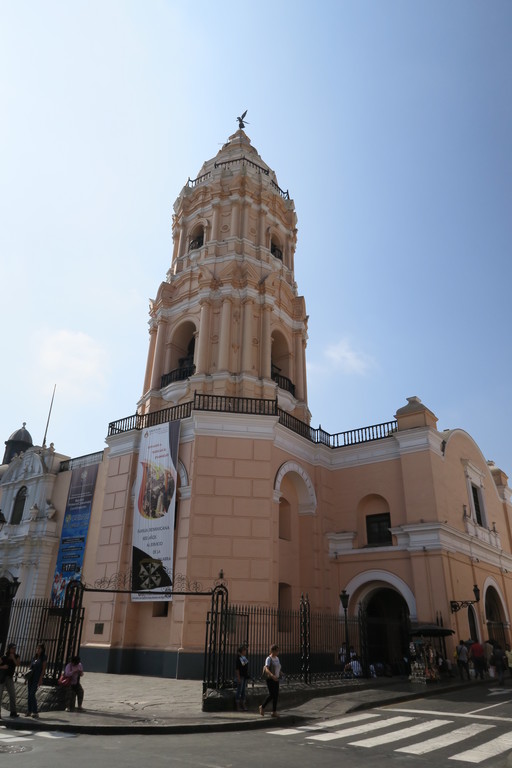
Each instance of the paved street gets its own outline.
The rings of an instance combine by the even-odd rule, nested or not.
[[[0,752],[11,753],[1,757],[2,765],[15,765],[20,768],[53,768],[70,764],[75,768],[90,768],[91,764],[113,768],[130,768],[150,763],[153,768],[230,768],[236,766],[282,768],[309,767],[338,768],[343,760],[356,768],[372,768],[397,759],[404,768],[422,768],[435,762],[436,768],[449,768],[479,765],[483,768],[510,768],[512,764],[512,687],[486,683],[436,691],[435,695],[368,708],[368,695],[376,696],[378,692],[331,696],[304,703],[277,721],[269,717],[259,718],[260,730],[246,730],[240,722],[239,729],[229,732],[214,730],[210,733],[168,733],[139,735],[106,734],[100,730],[94,734],[65,732],[59,730],[35,731],[27,728],[19,730],[0,728]],[[349,711],[362,706],[361,711]]]

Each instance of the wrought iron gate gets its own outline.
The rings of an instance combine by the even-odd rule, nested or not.
[[[38,644],[44,643],[47,660],[45,684],[55,684],[68,660],[79,651],[84,617],[84,610],[82,605],[83,593],[83,585],[75,581],[68,585],[63,601],[57,604],[48,599],[28,599],[14,600],[11,605],[7,636],[10,642],[15,642],[21,660],[20,671],[28,667]]]

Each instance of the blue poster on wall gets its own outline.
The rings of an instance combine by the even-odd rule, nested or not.
[[[81,580],[84,555],[99,463],[73,469],[64,518],[59,549],[51,595],[52,602],[56,604],[63,600],[67,584],[73,580]]]

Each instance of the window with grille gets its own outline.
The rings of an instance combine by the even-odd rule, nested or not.
[[[388,513],[383,513],[379,514],[366,516],[367,544],[369,546],[388,546],[392,545],[392,536],[390,530],[391,525],[390,514]]]

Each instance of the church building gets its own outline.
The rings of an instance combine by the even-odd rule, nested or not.
[[[461,429],[439,431],[435,413],[416,396],[399,399],[395,415],[384,415],[383,423],[333,435],[312,425],[307,396],[306,349],[308,334],[306,304],[293,275],[298,222],[293,200],[252,145],[242,126],[182,189],[174,205],[172,258],[164,280],[150,303],[149,348],[142,392],[135,413],[110,424],[90,521],[83,570],[83,581],[113,588],[86,592],[82,655],[89,669],[185,677],[201,677],[209,596],[205,593],[220,580],[228,587],[230,602],[291,609],[306,592],[314,610],[342,614],[340,591],[348,595],[348,614],[355,617],[362,606],[384,631],[372,641],[393,647],[393,623],[405,616],[410,623],[442,624],[460,637],[511,641],[512,569],[511,493],[505,473],[486,460],[472,438]],[[129,594],[130,583],[140,592]]]

